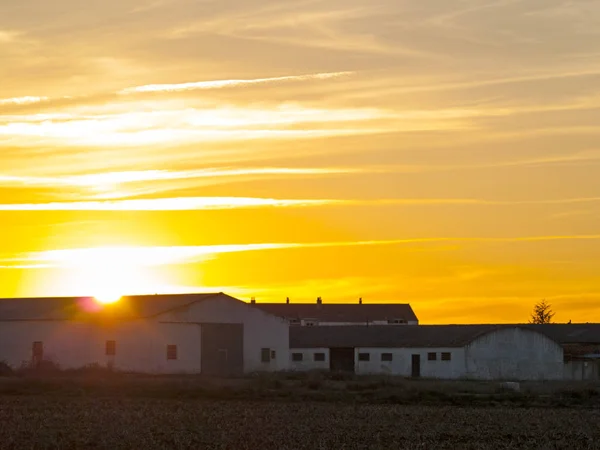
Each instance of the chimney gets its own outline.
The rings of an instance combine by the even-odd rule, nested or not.
[[[286,299],[286,304],[289,304],[290,302],[290,300],[288,296]]]
[[[317,304],[320,305],[322,304],[322,299],[323,298],[319,297],[317,299]]]
[[[253,296],[251,299],[251,304],[255,304],[256,302],[255,298]]]
[[[362,298],[359,298],[359,304],[362,304]]]

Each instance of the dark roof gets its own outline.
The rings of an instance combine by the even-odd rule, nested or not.
[[[546,324],[540,325],[528,324],[524,326],[544,334],[554,340],[563,344],[600,344],[600,324],[596,323],[582,324]]]
[[[331,322],[364,323],[375,320],[402,319],[408,321],[418,321],[418,320],[410,304],[390,303],[355,303],[351,304],[347,303],[261,303],[257,302],[254,306],[270,314],[291,319],[316,319],[322,322]]]
[[[72,319],[109,317],[121,319],[148,318],[201,301],[221,296],[229,297],[221,293],[207,293],[201,294],[150,295],[132,296],[125,296],[115,303],[108,305],[102,305],[98,303],[91,297],[64,297],[42,298],[22,298],[0,299],[0,321],[35,320],[68,320]]]
[[[482,335],[499,327],[495,325],[414,325],[394,326],[383,325],[379,326],[334,326],[290,327],[290,348],[348,347],[380,347],[385,348],[400,347],[462,347]]]
[[[290,327],[290,347],[295,348],[365,347],[396,348],[409,347],[463,347],[482,335],[498,329],[518,327],[538,332],[560,344],[600,343],[600,324],[538,325],[523,324],[505,325],[485,324],[481,325],[425,325],[381,326],[334,326]]]

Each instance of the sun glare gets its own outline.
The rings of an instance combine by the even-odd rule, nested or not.
[[[117,302],[121,299],[122,295],[112,292],[110,292],[106,291],[108,292],[99,293],[94,296],[94,299],[98,302],[102,304],[112,304]]]

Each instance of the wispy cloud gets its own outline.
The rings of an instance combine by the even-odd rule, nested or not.
[[[23,97],[19,97],[0,99],[0,106],[7,105],[22,105],[38,103],[50,100],[48,97],[24,96]]]
[[[354,72],[344,72],[320,73],[315,74],[299,75],[250,79],[234,79],[205,81],[171,84],[156,84],[133,87],[120,91],[121,94],[127,94],[147,92],[172,92],[193,90],[220,89],[230,87],[238,87],[258,84],[277,83],[294,81],[325,80],[350,75]]]
[[[93,187],[108,185],[118,185],[150,181],[163,181],[204,178],[220,178],[252,176],[282,176],[307,175],[317,175],[347,173],[352,173],[361,170],[350,168],[321,168],[317,167],[311,168],[295,167],[249,167],[245,168],[225,167],[223,168],[209,168],[183,171],[163,170],[128,171],[95,173],[80,175],[69,175],[52,177],[19,175],[0,175],[0,185],[10,186],[14,185],[58,187],[62,186]]]
[[[318,206],[328,204],[336,204],[335,200],[295,200],[260,198],[228,197],[180,197],[176,198],[143,199],[125,200],[113,200],[78,202],[65,202],[18,204],[0,204],[0,211],[178,211],[239,209],[273,207],[297,207]]]
[[[101,264],[110,264],[148,266],[158,266],[199,262],[220,254],[274,250],[349,247],[450,243],[528,243],[575,240],[600,240],[600,235],[548,235],[546,236],[499,237],[448,237],[414,238],[383,240],[325,242],[307,243],[262,243],[192,246],[119,247],[82,248],[58,250],[30,253],[0,260],[2,264],[8,266],[12,264],[24,267],[29,264],[72,267],[91,266],[95,267]]]
[[[179,211],[212,210],[269,208],[310,207],[327,206],[369,206],[373,207],[388,206],[441,206],[445,205],[482,206],[554,205],[600,202],[600,197],[556,199],[522,200],[494,200],[459,198],[353,199],[285,199],[246,197],[175,197],[132,199],[116,199],[120,197],[128,197],[127,192],[118,192],[112,193],[104,193],[100,195],[105,200],[52,202],[40,203],[12,203],[0,204],[0,211]]]

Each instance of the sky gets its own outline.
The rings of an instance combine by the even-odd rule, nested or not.
[[[410,302],[422,323],[526,322],[535,302],[546,298],[556,313],[555,322],[600,321],[600,28],[600,3],[596,0],[293,0],[87,0],[19,0],[0,3],[0,296],[50,296],[223,291],[245,300],[311,302],[322,296],[324,302]]]

